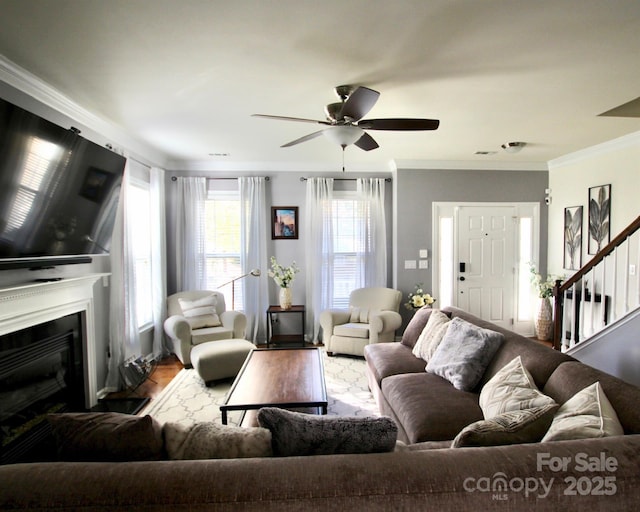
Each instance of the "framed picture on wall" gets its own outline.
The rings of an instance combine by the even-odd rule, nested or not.
[[[298,239],[298,207],[288,206],[281,206],[277,207],[272,207],[272,239]]]
[[[589,223],[588,228],[589,232],[588,241],[588,254],[596,254],[606,245],[610,242],[610,229],[611,185],[609,184],[589,188]]]
[[[576,270],[581,267],[582,241],[582,230],[583,206],[576,206],[572,207],[568,207],[564,209],[564,268],[570,270]]]

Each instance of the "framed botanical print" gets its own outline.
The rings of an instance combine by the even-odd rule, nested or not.
[[[565,207],[564,212],[564,268],[570,270],[577,270],[581,267],[582,251],[582,232],[583,206]]]
[[[610,220],[611,198],[611,185],[609,184],[589,188],[589,221],[588,254],[596,254],[605,246],[610,242]]]
[[[298,239],[298,207],[288,206],[282,207],[272,207],[272,217],[271,221],[272,225],[272,239]]]

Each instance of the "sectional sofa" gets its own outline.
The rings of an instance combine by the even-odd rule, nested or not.
[[[202,511],[231,510],[264,511],[353,510],[386,511],[536,510],[551,511],[566,509],[619,511],[632,509],[640,498],[640,390],[543,346],[475,318],[459,310],[449,309],[445,313],[504,335],[479,382],[471,391],[461,391],[444,378],[425,372],[425,362],[411,353],[432,312],[418,312],[404,333],[402,342],[379,344],[366,348],[367,374],[382,413],[395,420],[401,441],[393,452],[381,453],[195,460],[141,460],[133,462],[48,462],[0,466],[0,510],[55,510]],[[472,444],[452,449],[452,440],[484,417],[479,397],[486,385],[519,355],[539,389],[562,405],[587,386],[600,382],[625,431],[610,437],[497,445]]]

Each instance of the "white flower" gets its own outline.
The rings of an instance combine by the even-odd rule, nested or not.
[[[432,297],[429,293],[425,293],[422,288],[422,284],[417,284],[414,292],[408,294],[408,301],[404,304],[406,308],[410,310],[419,309],[425,306],[430,306],[434,303],[436,299]]]
[[[293,261],[291,266],[285,267],[277,263],[276,259],[272,255],[271,260],[271,270],[268,271],[268,275],[273,278],[276,283],[282,288],[288,288],[295,277],[295,274],[299,272],[299,268],[297,266],[295,261]]]

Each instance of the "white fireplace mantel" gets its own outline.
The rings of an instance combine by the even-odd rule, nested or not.
[[[84,313],[84,323],[85,329],[83,333],[85,394],[87,408],[93,407],[98,401],[98,389],[96,369],[96,340],[93,285],[100,279],[109,277],[109,273],[97,273],[76,277],[65,278],[58,281],[36,282],[32,281],[8,286],[0,288],[0,336],[76,313]]]

